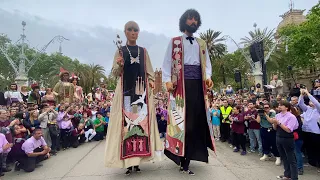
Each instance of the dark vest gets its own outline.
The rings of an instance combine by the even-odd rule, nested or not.
[[[277,137],[284,138],[294,138],[293,133],[294,132],[289,133],[285,131],[280,127],[278,125],[276,133]]]

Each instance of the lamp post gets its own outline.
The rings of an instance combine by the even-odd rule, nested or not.
[[[32,60],[30,60],[26,57],[25,52],[26,43],[25,42],[26,38],[25,31],[26,22],[22,20],[22,34],[20,35],[20,39],[16,42],[21,42],[21,47],[19,57],[19,61],[18,65],[14,62],[8,54],[7,47],[5,46],[0,46],[0,53],[4,54],[9,63],[12,67],[15,73],[15,80],[18,85],[19,89],[23,86],[28,85],[28,79],[27,75],[28,73],[35,63],[39,58],[42,53],[44,53],[48,46],[56,41],[60,43],[59,49],[59,53],[62,54],[62,52],[61,43],[65,40],[69,40],[64,37],[59,35],[50,40],[49,43],[48,43],[41,48]]]

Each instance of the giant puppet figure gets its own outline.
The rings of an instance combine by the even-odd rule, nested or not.
[[[129,21],[125,26],[125,34],[127,38],[127,43],[123,46],[118,44],[118,50],[114,57],[112,72],[118,79],[112,106],[106,141],[105,164],[108,167],[127,168],[126,175],[130,175],[133,170],[140,173],[139,165],[143,162],[157,160],[158,154],[163,148],[163,144],[160,140],[157,124],[153,98],[154,78],[154,73],[148,53],[146,49],[137,45],[136,42],[140,30],[137,22]]]
[[[70,82],[74,85],[74,101],[77,102],[81,102],[79,103],[83,102],[84,98],[83,91],[82,87],[78,85],[79,83],[80,78],[73,73],[72,74],[70,78]]]
[[[201,19],[199,13],[195,10],[189,9],[181,16],[179,24],[180,31],[184,34],[180,36],[172,38],[166,52],[162,68],[162,77],[169,94],[169,99],[167,133],[165,145],[165,155],[180,166],[180,171],[191,175],[195,174],[189,170],[190,160],[208,162],[208,152],[207,148],[214,150],[214,139],[211,133],[211,127],[208,123],[206,113],[207,89],[211,89],[213,85],[211,78],[212,69],[206,44],[203,40],[195,37],[193,35],[201,25]]]
[[[54,87],[53,92],[56,98],[56,100],[57,104],[64,103],[71,103],[73,102],[74,92],[74,88],[73,84],[69,82],[69,72],[62,68],[60,68],[60,72],[59,77],[60,75],[60,80]]]
[[[41,97],[39,92],[40,88],[38,84],[35,83],[31,85],[32,91],[29,96],[28,99],[28,103],[40,105],[41,103]]]
[[[17,103],[21,102],[22,104],[23,100],[21,94],[18,90],[18,87],[16,83],[11,83],[13,84],[10,84],[9,90],[4,93],[4,97],[7,103],[7,105],[11,105],[13,103]]]

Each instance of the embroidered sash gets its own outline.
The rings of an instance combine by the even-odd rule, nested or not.
[[[186,109],[185,104],[185,88],[184,79],[183,42],[181,36],[172,39],[172,53],[171,76],[171,80],[173,84],[174,91],[168,95],[168,111],[167,132],[165,144],[165,148],[172,153],[178,156],[184,157],[185,151],[185,124],[186,126],[185,117],[186,113],[185,112]],[[207,95],[205,83],[206,77],[205,69],[206,65],[206,61],[205,52],[206,48],[205,43],[200,43],[197,38],[199,45],[200,49],[199,53],[202,72],[200,73],[202,74],[204,97],[204,102],[207,102]],[[208,120],[208,126],[210,131],[213,150],[215,150],[214,137],[211,123]],[[208,108],[208,103],[206,103],[206,112]]]

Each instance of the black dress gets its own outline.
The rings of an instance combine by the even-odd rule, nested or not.
[[[22,98],[24,102],[27,102],[28,100],[29,95],[27,94],[28,95],[24,95],[22,92],[21,94]]]
[[[1,105],[5,106],[6,104],[5,98],[4,97],[4,93],[2,92],[0,92],[0,105]]]

